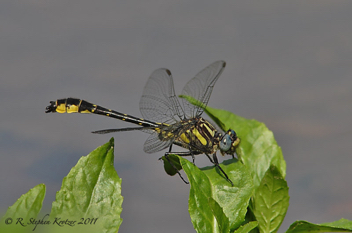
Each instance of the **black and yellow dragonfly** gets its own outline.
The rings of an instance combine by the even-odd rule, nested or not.
[[[219,149],[222,155],[229,154],[233,156],[236,148],[240,141],[234,130],[230,129],[224,135],[220,132],[209,122],[201,117],[203,110],[207,105],[214,85],[223,71],[226,65],[225,61],[218,61],[211,64],[201,71],[192,79],[187,83],[182,92],[182,94],[193,98],[198,101],[199,105],[193,105],[185,99],[182,99],[183,106],[182,108],[179,99],[175,94],[173,80],[171,73],[168,69],[161,68],[154,71],[148,80],[140,101],[140,111],[145,119],[139,118],[99,106],[77,98],[68,98],[51,101],[49,106],[46,107],[46,113],[52,112],[65,113],[92,113],[106,116],[114,118],[138,125],[138,127],[99,130],[91,133],[101,134],[124,131],[141,130],[151,134],[146,141],[144,145],[144,151],[147,153],[154,153],[169,148],[168,152],[165,153],[165,157],[176,171],[184,182],[187,183],[172,162],[168,159],[168,155],[175,154],[182,156],[192,156],[194,164],[194,155],[205,154],[216,167],[218,167],[228,181],[232,184],[232,182],[220,166],[215,152]],[[172,144],[188,149],[184,152],[172,152]]]

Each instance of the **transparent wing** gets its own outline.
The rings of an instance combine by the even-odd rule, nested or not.
[[[182,99],[184,110],[187,116],[192,117],[200,116],[203,112],[203,108],[207,106],[209,99],[215,83],[223,71],[226,65],[226,61],[216,61],[208,66],[204,69],[199,72],[196,76],[187,83],[182,92],[183,95],[187,95],[193,97],[201,103],[201,106],[195,106],[191,104],[186,100]]]
[[[113,129],[109,129],[93,131],[92,133],[97,134],[104,134],[116,132],[129,131],[139,130],[147,133],[151,134],[156,131],[152,130],[156,127],[131,127],[127,128],[123,128]]]
[[[160,151],[168,147],[173,143],[174,143],[177,138],[179,138],[182,133],[189,128],[187,124],[186,127],[182,127],[185,126],[180,122],[176,123],[168,126],[164,126],[160,127],[158,131],[155,131],[149,136],[144,145],[144,151],[148,153],[152,153]]]
[[[172,140],[162,141],[159,138],[159,136],[157,132],[155,132],[151,134],[145,142],[144,145],[144,151],[147,153],[154,153],[162,150],[170,146],[172,142]]]
[[[182,108],[178,100],[178,98],[175,94],[173,80],[171,73],[168,69],[161,68],[154,71],[148,80],[143,92],[140,102],[140,111],[144,118],[149,120],[171,124],[179,121],[184,118],[184,113]]]

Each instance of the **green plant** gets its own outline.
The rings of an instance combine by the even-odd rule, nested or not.
[[[209,107],[204,110],[224,131],[231,128],[236,130],[241,142],[236,151],[238,159],[226,160],[220,165],[235,185],[232,186],[214,166],[199,169],[194,164],[183,158],[175,155],[169,155],[178,168],[182,168],[186,174],[190,183],[189,206],[189,213],[196,232],[277,232],[284,218],[289,205],[288,187],[285,179],[286,165],[280,148],[277,144],[272,133],[264,124],[254,120],[248,120],[223,110],[217,110]],[[61,189],[56,196],[49,219],[52,221],[56,218],[67,219],[82,218],[99,218],[95,223],[73,227],[66,226],[62,228],[51,226],[51,232],[72,230],[76,232],[79,226],[86,231],[99,232],[117,232],[122,221],[120,217],[122,200],[121,191],[121,181],[113,167],[113,139],[81,159],[64,179]],[[45,192],[45,186],[40,184],[21,197],[14,205],[9,208],[0,225],[0,232],[7,232],[11,226],[3,224],[6,219],[21,216],[28,218],[36,218],[41,208]],[[314,224],[304,221],[295,221],[286,232],[288,233],[305,232],[352,232],[352,221],[342,219],[333,223]],[[165,170],[171,169],[165,162]],[[20,227],[16,230],[22,231],[24,227]],[[32,225],[30,231],[36,226]]]
[[[56,200],[53,202],[50,216],[46,215],[38,219],[37,217],[41,209],[45,194],[45,184],[39,184],[20,197],[15,204],[9,207],[0,224],[0,232],[30,232],[34,231],[45,232],[79,232],[79,230],[86,232],[117,232],[122,221],[120,216],[122,209],[121,181],[114,168],[114,141],[112,138],[109,142],[99,147],[86,156],[82,157],[63,180],[61,188],[56,195]],[[18,218],[24,218],[19,225]],[[10,219],[12,219],[12,224],[6,224]]]

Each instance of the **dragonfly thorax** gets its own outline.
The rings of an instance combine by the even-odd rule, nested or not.
[[[222,154],[234,154],[234,148],[240,142],[233,130],[227,132],[223,135],[208,121],[201,117],[194,117],[196,118],[187,119],[170,126],[168,130],[163,130],[159,133],[161,138],[166,137],[165,139],[168,140],[173,135],[175,142],[179,145],[191,151],[195,154],[213,154],[219,149]],[[237,139],[238,142],[234,143]]]

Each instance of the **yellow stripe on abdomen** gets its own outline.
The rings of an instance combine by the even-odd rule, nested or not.
[[[63,103],[59,105],[56,107],[56,112],[61,113],[66,113],[66,103]]]
[[[188,138],[185,133],[184,133],[180,135],[181,140],[186,143],[189,144],[190,142],[190,140]]]
[[[66,111],[68,113],[77,113],[79,109],[79,107],[75,105],[69,105],[71,106],[67,106]]]
[[[201,143],[201,144],[205,146],[206,144],[207,146],[207,141],[199,132],[195,127],[192,131],[192,132],[197,138]]]

